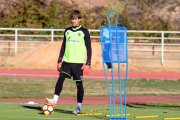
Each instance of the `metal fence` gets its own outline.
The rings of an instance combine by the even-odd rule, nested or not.
[[[176,53],[176,58],[180,59],[180,31],[158,31],[138,30],[128,30],[128,37],[129,53],[134,52],[150,52],[151,54],[158,53],[162,65],[164,64],[165,54],[166,53]],[[0,28],[0,53],[4,52],[6,48],[7,49],[11,50],[15,54],[17,54],[20,49],[29,49],[34,47],[32,46],[20,46],[20,44],[27,44],[48,43],[52,43],[58,40],[62,40],[63,36],[64,29],[42,29],[22,28]],[[90,29],[89,29],[92,40],[93,41],[94,40],[98,41],[100,37],[99,34],[100,30]]]

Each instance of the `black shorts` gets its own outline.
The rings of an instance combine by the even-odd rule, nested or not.
[[[83,63],[71,63],[63,62],[60,70],[60,74],[62,74],[71,79],[72,76],[73,78],[73,80],[81,80],[83,77],[83,70],[81,70],[81,68],[83,65]]]

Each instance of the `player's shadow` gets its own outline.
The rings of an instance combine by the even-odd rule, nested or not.
[[[72,111],[60,109],[55,109],[56,113],[57,112],[68,114],[72,114]]]
[[[33,106],[23,105],[22,107],[29,109],[40,111],[41,109],[41,107],[39,106]],[[55,109],[55,113],[56,112],[67,114],[73,115],[72,112],[72,111],[60,109]],[[107,120],[107,118],[103,116],[99,117],[87,116],[89,119],[89,117],[93,118],[104,119],[102,120]],[[80,114],[84,114],[86,113],[82,113]],[[41,113],[40,113],[38,114],[43,114]]]
[[[39,106],[33,106],[23,105],[22,107],[29,109],[32,109],[40,111],[41,109],[41,107]]]
[[[39,114],[42,114],[42,112],[40,112],[41,108],[40,106],[33,106],[23,105],[22,107],[29,109],[35,110],[39,111]]]
[[[23,105],[22,107],[29,109],[32,109],[40,111],[41,109],[41,107],[39,106],[35,106]],[[58,112],[68,114],[72,114],[72,111],[60,109],[55,109],[55,112]]]

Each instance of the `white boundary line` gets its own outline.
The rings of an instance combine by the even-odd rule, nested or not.
[[[4,73],[0,73],[0,76],[18,76],[31,77],[43,77],[54,78],[58,78],[58,75],[49,75],[45,74],[47,75],[37,74],[14,74]],[[103,79],[105,77],[101,76],[84,76],[84,78],[99,78]],[[114,77],[117,78],[119,77]],[[110,77],[109,76],[109,78],[110,78]]]
[[[4,73],[0,73],[0,76],[25,76],[38,77],[58,77],[58,75],[49,75],[35,74],[14,74]]]
[[[48,74],[44,75],[46,74],[17,74],[11,73],[13,74],[9,73],[0,73],[0,76],[15,76],[30,77],[35,77],[50,78],[58,78],[58,75],[54,75]],[[163,78],[153,77],[149,78],[137,77],[133,78],[129,77],[129,79],[152,79],[167,80],[176,80],[179,78],[170,78],[172,79],[168,78],[169,79]],[[88,78],[101,80],[105,80],[105,77],[103,76],[88,76],[84,75],[83,78]],[[116,79],[119,77],[115,76],[113,77]],[[124,76],[123,75],[122,79],[126,78]],[[111,79],[111,77],[108,77],[108,79]]]

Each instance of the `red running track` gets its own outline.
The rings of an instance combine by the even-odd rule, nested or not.
[[[58,76],[58,72],[55,70],[0,70],[0,76],[9,76],[28,77],[37,77],[50,78],[54,77],[57,78]],[[155,102],[180,102],[180,96],[128,96],[127,99],[127,104],[139,104]],[[179,72],[175,73],[169,73],[171,72],[164,73],[166,72],[160,73],[154,73],[142,72],[144,73],[136,72],[129,72],[128,77],[132,79],[136,79],[141,78],[151,79],[174,80],[180,79],[180,74]],[[96,97],[94,98],[84,98],[84,104],[108,104],[108,97]],[[31,101],[38,102],[42,102],[46,101],[42,98],[16,98],[14,99],[0,99],[0,102],[26,102]],[[102,80],[104,79],[104,75],[103,71],[90,71],[83,76],[86,78],[93,78]],[[76,103],[76,98],[60,98],[59,103],[62,104],[72,104]],[[125,77],[125,73],[122,73],[121,77]],[[115,73],[115,77],[117,77],[117,73]],[[108,73],[108,76],[111,76],[110,73]],[[119,102],[117,97],[117,103]]]
[[[0,76],[14,76],[31,77],[39,77],[50,78],[54,77],[57,78],[58,76],[58,72],[55,70],[0,70]],[[150,72],[129,72],[128,74],[128,78],[135,79],[143,78],[150,79],[154,79],[171,80],[175,80],[180,79],[180,72],[154,72],[156,73]],[[89,71],[88,73],[84,74],[84,77],[87,78],[104,79],[104,72],[102,71]],[[125,77],[125,73],[122,73],[121,76],[123,78]],[[116,71],[115,73],[115,77],[119,76],[118,75]],[[108,74],[109,78],[111,75],[110,71]]]

